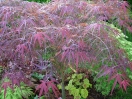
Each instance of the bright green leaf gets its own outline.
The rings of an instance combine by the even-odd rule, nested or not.
[[[87,89],[81,89],[81,95],[83,98],[87,98],[88,97],[88,93]]]
[[[73,80],[76,76],[76,74],[73,74],[72,77]]]
[[[83,78],[83,74],[78,74],[77,77],[77,79],[82,79]]]

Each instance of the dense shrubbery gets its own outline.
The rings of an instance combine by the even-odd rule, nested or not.
[[[115,21],[122,27],[126,28],[130,31],[132,31],[131,22],[132,22],[129,18],[127,8],[128,4],[124,1],[117,2],[120,0],[109,0],[105,2],[101,0],[95,0],[88,2],[84,0],[56,0],[47,4],[41,4],[33,2],[22,1],[14,0],[6,1],[0,4],[0,60],[0,64],[4,69],[3,75],[3,79],[7,77],[7,78],[11,80],[11,84],[19,86],[22,81],[30,85],[33,83],[30,78],[33,72],[37,72],[45,75],[40,81],[36,89],[38,91],[40,90],[39,96],[43,95],[43,93],[47,95],[51,87],[56,97],[61,96],[56,86],[57,80],[57,74],[61,75],[62,83],[62,93],[64,97],[64,81],[65,71],[67,67],[72,68],[78,72],[78,69],[81,63],[82,64],[88,63],[91,68],[100,63],[100,66],[96,69],[98,73],[97,77],[108,76],[108,81],[114,80],[112,91],[118,83],[122,89],[126,90],[126,88],[131,82],[128,78],[126,74],[126,68],[130,68],[129,60],[126,55],[123,49],[119,48],[119,42],[114,38],[121,33],[117,29],[113,28],[105,22],[108,20]],[[10,86],[9,82],[1,82],[7,87],[2,87],[6,90],[8,86]]]

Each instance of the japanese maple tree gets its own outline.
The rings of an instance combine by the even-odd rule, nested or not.
[[[45,72],[45,76],[41,82],[36,88],[36,90],[40,90],[39,96],[46,94],[51,87],[56,97],[59,97],[59,93],[55,85],[56,79],[52,78],[54,73],[59,73],[63,76],[65,69],[70,66],[78,71],[79,66],[81,66],[80,63],[87,63],[91,66],[95,66],[97,64],[101,64],[100,69],[98,67],[99,77],[108,75],[110,80],[115,79],[112,90],[113,90],[116,84],[119,84],[122,89],[123,87],[125,91],[127,87],[131,82],[128,78],[126,74],[126,68],[131,67],[124,51],[118,47],[118,41],[114,38],[121,33],[116,29],[111,27],[106,21],[110,20],[116,22],[121,27],[127,28],[130,31],[132,31],[131,21],[132,21],[129,17],[127,9],[129,9],[129,6],[126,1],[118,0],[95,0],[91,1],[83,0],[53,0],[47,4],[43,4],[32,2],[17,0],[8,0],[0,3],[0,63],[5,69],[3,75],[3,79],[7,77],[12,80],[12,84],[19,85],[19,81],[23,81],[29,83],[31,83],[26,81],[31,78],[31,73],[36,72]],[[46,55],[49,49],[51,49],[52,56],[47,60]],[[3,86],[8,86],[7,82],[3,82]],[[17,72],[20,75],[16,75]]]

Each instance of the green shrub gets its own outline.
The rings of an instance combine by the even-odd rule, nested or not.
[[[0,67],[0,74],[1,74],[3,70],[1,65]]]
[[[88,97],[88,88],[91,88],[92,86],[89,81],[88,79],[83,77],[85,75],[81,73],[79,74],[72,74],[72,76],[70,77],[68,77],[69,83],[68,81],[68,85],[64,88],[69,91],[69,94],[74,96],[74,99],[82,99],[80,98],[85,99]],[[61,87],[62,86],[58,85],[59,89],[61,89]]]
[[[112,87],[114,82],[112,81],[109,82],[107,81],[108,77],[100,77],[102,78],[98,78],[96,81],[95,87],[98,92],[101,92],[102,95],[106,96],[110,94],[111,90]]]
[[[44,75],[43,75],[39,73],[34,72],[31,76],[35,79],[39,80],[43,79]]]
[[[127,92],[125,94],[123,90],[116,90],[116,93],[112,96],[107,99],[132,99],[132,93],[131,95],[132,91],[132,88],[130,86],[127,90]]]
[[[1,89],[0,95],[0,99],[23,99],[23,98],[26,99],[30,99],[28,98],[29,96],[34,94],[32,91],[32,89],[23,83],[21,82],[20,86],[14,86],[14,90],[12,90],[12,89],[8,87],[6,90],[6,96],[5,93],[4,89]],[[4,97],[5,95],[5,98]]]
[[[129,59],[132,61],[132,42],[129,41],[124,38],[127,38],[127,36],[125,36],[122,32],[121,35],[117,37],[117,38],[119,42],[119,47],[125,50],[126,54],[127,54]]]

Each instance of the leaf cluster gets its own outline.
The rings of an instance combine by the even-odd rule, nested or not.
[[[96,83],[94,87],[95,87],[97,91],[101,93],[102,95],[107,96],[110,94],[112,86],[114,82],[112,81],[107,82],[109,81],[107,81],[108,77],[102,77],[97,79],[96,78]]]
[[[15,85],[13,91],[12,88],[7,86],[6,90],[5,92],[5,88],[1,88],[0,97],[0,99],[24,99],[22,98],[27,99],[29,99],[29,96],[34,94],[32,90],[32,89],[22,82],[21,82],[20,86]],[[6,95],[5,93],[6,91]]]
[[[74,99],[78,99],[82,98],[86,99],[88,96],[88,88],[91,88],[92,86],[87,78],[84,78],[84,74],[72,74],[70,78],[69,76],[67,79],[68,81],[68,85],[65,86],[65,89],[69,91],[69,94],[74,96]],[[59,89],[61,89],[61,85],[58,85]]]
[[[128,57],[132,62],[132,42],[129,41],[124,38],[128,38],[129,37],[125,36],[122,32],[120,37],[118,37],[119,43],[120,41],[120,46],[118,46],[125,50],[127,55],[128,55]]]
[[[38,86],[37,84],[36,91],[39,91],[39,98],[43,95],[45,95],[46,96],[50,90],[51,88],[52,90],[55,95],[55,97],[57,97],[58,98],[60,94],[59,90],[58,89],[55,84],[55,81],[53,80],[49,81],[45,81],[41,80],[41,82]]]
[[[130,86],[125,94],[122,90],[115,90],[115,94],[108,98],[109,99],[124,99],[123,97],[125,97],[125,99],[129,99],[131,99],[132,97],[131,92],[132,94],[132,88]]]
[[[51,1],[52,0],[28,0],[26,1],[34,2],[43,3],[47,3]]]

